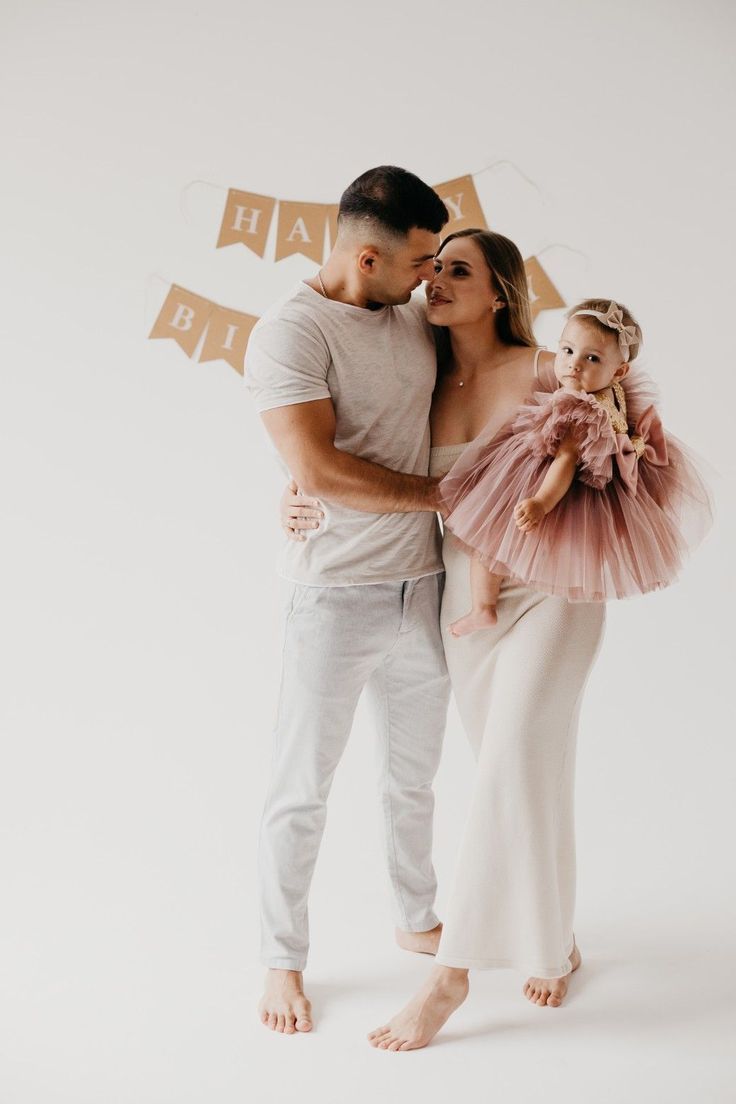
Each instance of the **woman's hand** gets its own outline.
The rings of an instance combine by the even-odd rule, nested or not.
[[[299,493],[296,482],[292,479],[283,493],[280,500],[280,518],[282,527],[291,541],[303,541],[307,539],[304,530],[319,528],[324,515],[318,499],[306,497]]]

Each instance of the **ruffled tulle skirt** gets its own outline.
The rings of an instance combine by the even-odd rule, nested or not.
[[[538,492],[552,458],[539,453],[538,424],[525,428],[518,420],[481,447],[470,446],[439,486],[446,512],[445,525],[492,572],[507,576],[534,589],[576,601],[602,601],[638,595],[667,586],[675,580],[687,551],[697,544],[711,524],[711,508],[708,492],[683,444],[667,434],[668,463],[663,467],[639,461],[636,493],[632,493],[614,470],[612,478],[599,490],[577,478],[563,498],[530,533],[518,530],[513,515],[515,505]]]

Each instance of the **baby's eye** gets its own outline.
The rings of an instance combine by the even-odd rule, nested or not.
[[[590,354],[588,358],[589,359],[594,362],[598,362],[599,358],[596,355]]]

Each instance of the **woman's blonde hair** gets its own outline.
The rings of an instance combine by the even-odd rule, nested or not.
[[[633,361],[639,353],[643,339],[641,327],[632,314],[619,300],[597,298],[584,300],[569,309],[565,315],[568,320],[580,310],[594,310],[606,314],[613,301],[621,309],[624,325],[634,327],[638,339],[629,345],[629,362]],[[616,331],[612,328],[593,316],[587,315],[582,318],[598,328],[600,332],[616,336]]]

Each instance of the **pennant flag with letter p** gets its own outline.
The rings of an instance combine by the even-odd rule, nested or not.
[[[214,307],[212,302],[177,285],[172,285],[165,301],[150,333],[148,338],[170,338],[176,341],[186,354],[191,358]]]
[[[434,186],[435,191],[443,201],[447,207],[450,217],[442,232],[443,236],[456,231],[469,228],[488,229],[488,228],[471,174]]]
[[[293,254],[301,253],[321,265],[324,254],[325,225],[332,205],[299,202],[295,201],[280,201],[279,206],[275,260],[277,261]]]
[[[524,261],[526,271],[528,291],[532,317],[534,319],[543,310],[563,307],[567,304],[542,267],[536,256],[532,256]]]
[[[268,233],[276,202],[274,198],[229,188],[227,200],[216,247],[219,248],[240,242],[255,252],[258,256],[263,257]]]
[[[249,336],[258,318],[254,316],[214,305],[200,357],[200,362],[210,361],[218,359],[224,360],[240,374],[244,375],[244,356]]]

